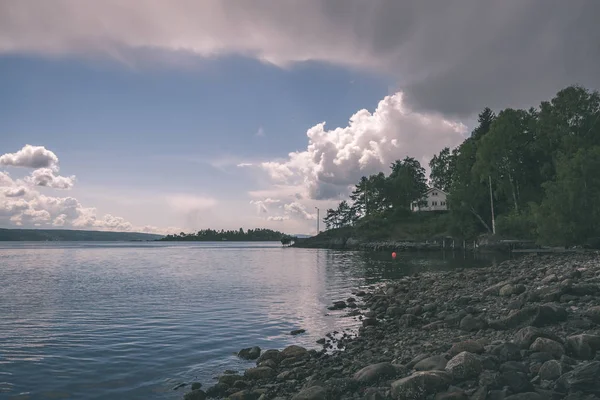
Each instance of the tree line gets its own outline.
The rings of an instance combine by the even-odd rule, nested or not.
[[[163,241],[221,241],[225,240],[230,241],[280,241],[281,239],[290,236],[283,233],[269,229],[257,228],[259,229],[249,229],[245,231],[241,228],[238,230],[215,230],[209,229],[201,230],[195,233],[186,233],[182,232],[178,234],[172,234],[159,239]]]
[[[448,230],[454,237],[473,238],[484,233],[496,233],[502,236],[523,239],[532,239],[544,244],[557,245],[570,245],[583,244],[600,236],[600,94],[596,91],[591,91],[579,86],[571,86],[559,91],[550,101],[543,101],[538,108],[522,109],[507,108],[497,113],[486,107],[479,115],[477,125],[468,138],[454,149],[445,148],[431,158],[429,182],[423,168],[418,161],[410,157],[394,162],[388,175],[382,172],[362,178],[355,186],[349,199],[340,202],[337,208],[328,210],[324,219],[327,229],[359,224],[365,218],[394,218],[400,221],[410,215],[411,204],[421,201],[430,184],[448,193]]]

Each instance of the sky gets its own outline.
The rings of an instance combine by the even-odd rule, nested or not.
[[[317,207],[321,214],[345,197],[361,176],[386,171],[393,161],[411,155],[425,165],[441,148],[457,146],[469,134],[482,108],[534,107],[568,85],[578,84],[594,90],[600,88],[600,26],[596,22],[600,4],[597,0],[511,0],[491,2],[476,0],[284,0],[223,1],[217,0],[106,0],[99,2],[73,0],[0,0],[0,227],[85,229],[166,233],[204,229],[270,228],[289,233],[316,233]]]

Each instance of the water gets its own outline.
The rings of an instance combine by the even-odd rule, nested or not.
[[[224,369],[242,370],[250,365],[234,356],[240,348],[258,345],[265,349],[297,344],[318,349],[315,341],[327,332],[356,327],[356,321],[325,309],[335,300],[345,299],[353,289],[423,270],[488,265],[495,260],[466,258],[460,253],[408,255],[401,253],[395,262],[387,253],[338,252],[327,250],[283,248],[277,243],[21,243],[0,243],[0,399],[180,399],[183,392],[171,390],[179,382],[201,381],[207,388]],[[307,329],[307,334],[293,337],[288,332],[300,328]]]

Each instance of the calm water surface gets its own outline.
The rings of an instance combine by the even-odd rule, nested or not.
[[[499,260],[448,253],[402,255],[394,262],[388,254],[285,248],[276,243],[8,243],[0,243],[0,399],[180,399],[183,392],[171,390],[179,382],[201,381],[206,388],[225,369],[243,369],[249,365],[233,355],[241,348],[256,345],[266,348],[280,348],[293,343],[316,349],[315,341],[327,332],[355,327],[355,320],[326,310],[332,301],[346,298],[354,289],[425,269],[443,269],[488,265]],[[306,329],[308,334],[291,337],[289,331],[301,328]]]

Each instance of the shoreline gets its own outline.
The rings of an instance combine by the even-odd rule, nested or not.
[[[183,399],[194,400],[209,398],[300,400],[315,399],[470,399],[477,400],[500,399],[547,399],[590,400],[600,393],[600,361],[595,361],[596,351],[600,349],[600,255],[596,252],[522,257],[484,268],[419,273],[377,286],[374,290],[352,297],[356,300],[362,298],[365,303],[340,299],[333,307],[350,311],[363,321],[357,337],[342,336],[337,340],[328,334],[323,347],[341,347],[345,350],[332,352],[311,350],[292,345],[283,350],[253,351],[257,366],[246,370],[243,374],[223,374],[215,386],[189,391]]]

